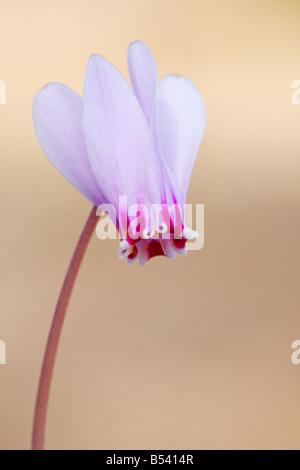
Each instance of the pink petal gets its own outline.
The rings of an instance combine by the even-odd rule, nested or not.
[[[204,132],[206,122],[205,107],[200,94],[194,85],[191,81],[181,76],[169,75],[159,83],[156,96],[154,115],[156,140],[159,152],[167,164],[177,183],[182,196],[182,202],[185,203],[192,170]]]
[[[36,132],[43,150],[46,155],[53,164],[73,186],[77,188],[81,193],[95,205],[100,204],[103,200],[101,192],[93,174],[88,159],[83,135],[82,122],[82,99],[76,92],[64,85],[57,83],[50,83],[39,92],[35,98],[33,106],[33,118]]]
[[[132,84],[137,98],[143,110],[149,125],[151,121],[157,84],[157,69],[155,59],[151,51],[147,45],[141,41],[136,41],[131,43],[128,50],[128,65]]]
[[[84,91],[83,125],[89,160],[98,183],[108,202],[112,204],[117,208],[119,203],[119,196],[128,196],[128,205],[142,203],[148,203],[147,172],[146,162],[149,137],[149,129],[143,112],[132,90],[124,78],[117,69],[101,56],[95,55],[90,58],[87,68]]]

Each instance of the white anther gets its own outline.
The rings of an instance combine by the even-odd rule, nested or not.
[[[132,247],[132,245],[130,245],[130,243],[126,240],[122,240],[119,244],[120,251],[121,250],[123,251],[128,249]]]
[[[143,232],[143,239],[150,239],[154,236],[155,232],[155,230],[152,230],[151,232],[147,229],[146,228]]]
[[[190,229],[191,228],[185,227],[182,234],[183,238],[184,238],[188,240],[192,240],[198,237],[199,236],[198,232]]]
[[[162,222],[160,226],[159,226],[157,230],[158,232],[159,233],[164,234],[168,231],[168,227],[167,227],[166,223]]]

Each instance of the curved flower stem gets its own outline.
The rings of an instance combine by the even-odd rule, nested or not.
[[[56,307],[52,324],[49,335],[43,362],[40,379],[36,403],[32,439],[32,450],[44,450],[47,413],[51,383],[55,361],[62,329],[67,309],[75,281],[83,258],[89,242],[98,220],[96,213],[96,207],[93,207],[91,212],[82,232],[76,247],[65,278]]]

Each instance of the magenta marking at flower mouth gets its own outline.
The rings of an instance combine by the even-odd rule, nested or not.
[[[184,235],[184,233],[192,234],[194,239],[197,234],[186,228],[183,218],[183,212],[182,207],[178,204],[174,195],[172,195],[173,202],[172,207],[163,201],[161,204],[155,204],[148,207],[142,204],[136,204],[128,208],[127,202],[125,197],[122,198],[122,203],[118,204],[122,211],[119,215],[120,224],[119,229],[121,234],[121,238],[119,256],[120,259],[127,258],[132,263],[142,251],[147,252],[147,257],[143,257],[148,260],[156,256],[164,256],[169,257],[162,240],[171,239],[175,250],[184,250],[187,239]],[[152,245],[150,240],[154,240],[159,239],[158,245],[155,241]],[[141,243],[142,240],[148,240],[148,244]],[[177,238],[181,240],[181,243],[176,243]]]

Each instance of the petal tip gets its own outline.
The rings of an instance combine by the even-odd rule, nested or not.
[[[137,39],[135,40],[131,42],[130,41],[129,48],[131,48],[133,46],[139,46],[139,45],[148,47],[144,41]]]

